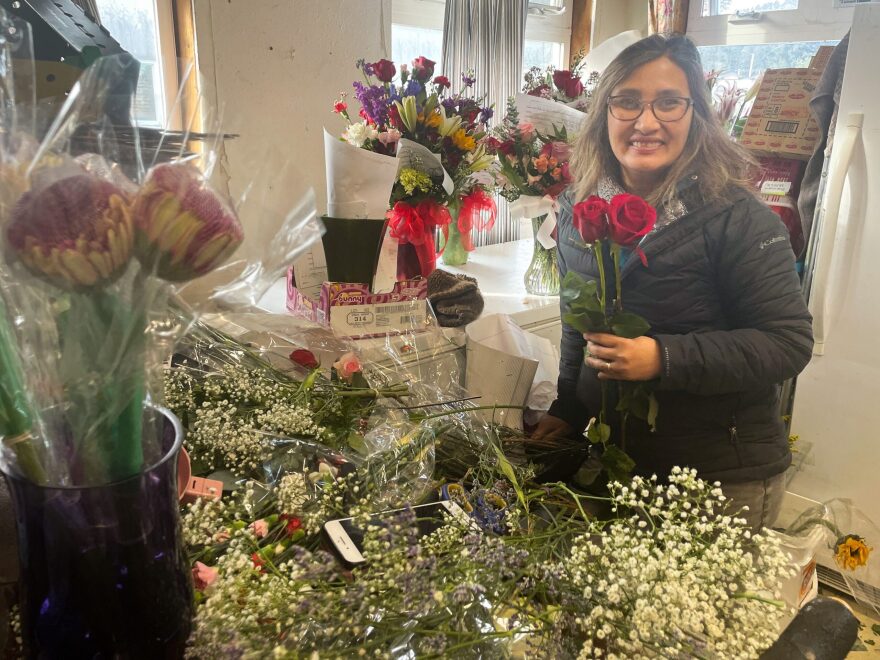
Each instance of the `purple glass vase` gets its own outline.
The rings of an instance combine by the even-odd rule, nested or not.
[[[148,440],[161,443],[160,460],[134,477],[104,486],[74,487],[41,487],[15,474],[6,474],[15,510],[19,547],[22,632],[25,655],[32,658],[78,657],[89,658],[182,658],[191,627],[194,608],[191,575],[180,532],[176,469],[183,431],[177,418],[167,410],[155,409],[162,417],[157,438]]]

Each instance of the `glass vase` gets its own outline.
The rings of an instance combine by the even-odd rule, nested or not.
[[[558,295],[560,287],[557,259],[557,247],[547,249],[537,240],[537,233],[547,216],[545,215],[532,219],[533,243],[533,252],[531,261],[524,275],[524,283],[527,293],[542,296]]]
[[[80,657],[86,658],[182,658],[190,630],[194,610],[191,574],[180,533],[176,468],[183,435],[179,421],[167,410],[147,408],[147,415],[159,414],[156,437],[143,439],[158,444],[160,459],[137,475],[108,485],[79,487],[42,487],[16,474],[5,473],[15,511],[19,551],[22,639],[26,658]]]
[[[463,242],[461,233],[459,229],[456,215],[450,207],[450,212],[452,215],[452,220],[448,226],[448,237],[445,243],[441,259],[444,264],[452,266],[459,266],[468,263],[468,253]]]
[[[397,281],[413,279],[417,277],[428,277],[436,268],[437,257],[433,230],[427,231],[421,243],[417,244],[409,242],[400,242],[398,246],[397,265]]]

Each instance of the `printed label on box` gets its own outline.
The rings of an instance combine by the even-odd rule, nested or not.
[[[792,189],[792,182],[788,181],[764,181],[761,186],[760,191],[763,194],[784,196]]]
[[[427,300],[421,299],[400,302],[337,306],[333,308],[330,315],[330,328],[339,336],[362,336],[385,333],[393,329],[418,329],[425,324],[427,317]]]

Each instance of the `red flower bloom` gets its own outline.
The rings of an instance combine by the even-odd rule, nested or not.
[[[609,206],[607,202],[600,197],[593,195],[586,200],[577,204],[573,208],[573,224],[585,242],[589,244],[606,238],[608,231],[608,224],[607,217]]]
[[[380,81],[388,83],[392,81],[396,72],[396,68],[393,62],[386,59],[381,59],[377,62],[372,64],[373,73]]]
[[[319,362],[313,353],[306,349],[297,349],[290,353],[289,359],[293,362],[308,369],[314,369],[319,366]]]
[[[433,80],[433,84],[441,86],[445,88],[451,88],[451,83],[448,77],[442,75],[434,78]]]
[[[553,73],[553,81],[557,88],[570,98],[577,98],[581,96],[584,90],[583,84],[578,77],[573,75],[569,70],[558,70]]]
[[[251,556],[251,558],[254,568],[260,569],[261,572],[265,572],[264,566],[264,562],[261,556],[255,551]]]
[[[434,72],[435,62],[423,56],[420,56],[412,61],[412,74],[415,79],[421,82],[424,82],[430,79]]]
[[[344,101],[336,101],[334,105],[333,111],[338,114],[346,111],[348,106]]]
[[[282,514],[278,517],[281,521],[286,522],[285,531],[288,536],[292,536],[294,533],[302,528],[302,522],[300,518],[288,515],[289,514]]]
[[[391,126],[399,130],[403,130],[405,128],[396,105],[390,105],[388,109],[388,120]]]
[[[621,246],[630,247],[637,244],[643,236],[647,235],[654,227],[656,222],[656,210],[641,197],[629,194],[621,194],[613,197],[610,203],[608,218],[608,234],[610,239]]]

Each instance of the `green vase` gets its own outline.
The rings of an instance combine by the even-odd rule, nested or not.
[[[547,215],[543,215],[532,219],[533,241],[534,245],[532,258],[524,276],[524,283],[526,291],[530,294],[543,296],[558,295],[560,287],[559,275],[557,263],[557,247],[547,249],[537,240],[537,234]]]
[[[454,266],[460,266],[466,264],[468,260],[468,252],[465,248],[458,226],[458,211],[450,206],[449,210],[452,217],[452,220],[448,226],[448,237],[446,241],[441,259],[445,265]]]

